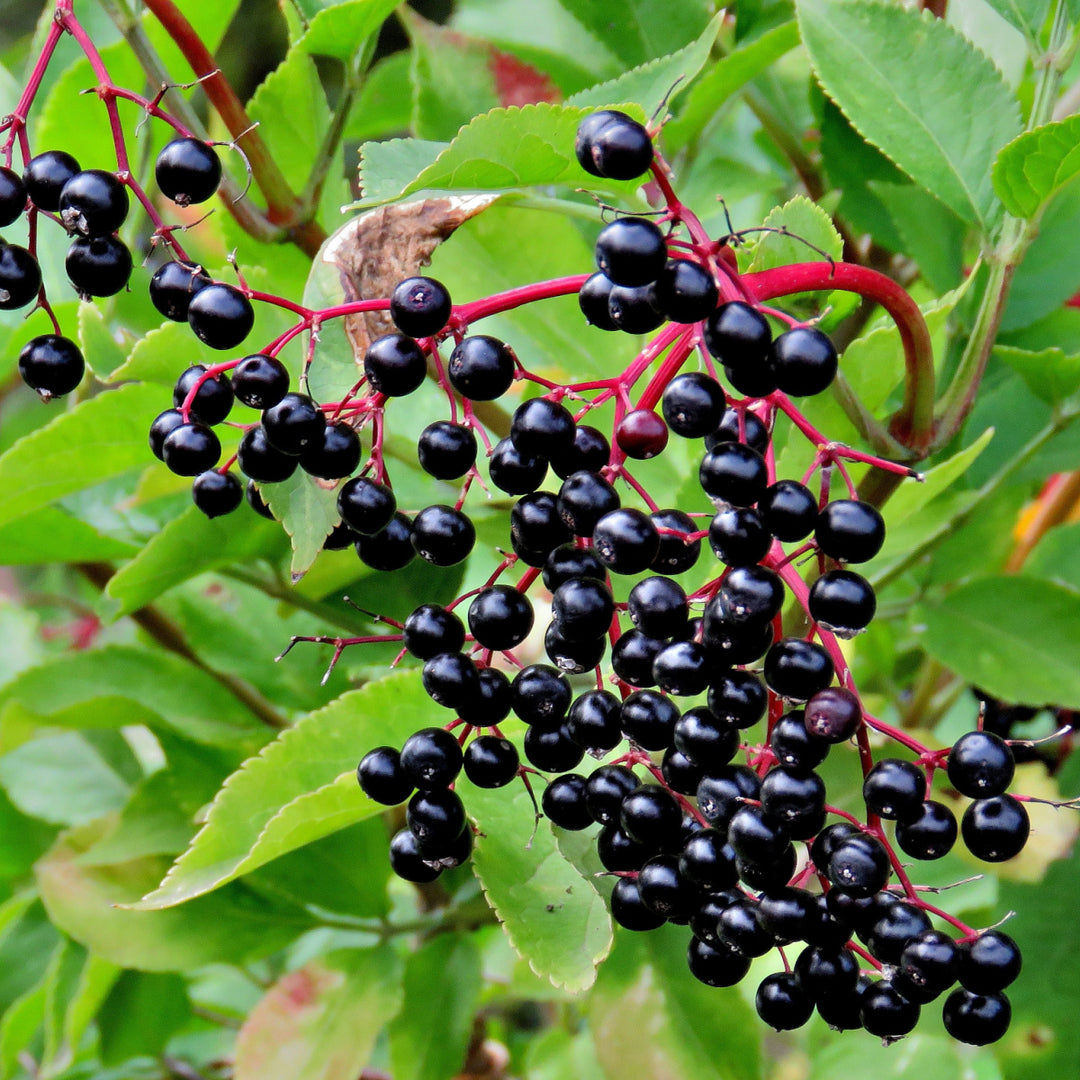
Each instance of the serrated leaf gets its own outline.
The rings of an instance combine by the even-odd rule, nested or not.
[[[797,5],[800,28],[820,83],[866,139],[877,146],[905,172],[964,219],[987,229],[1000,212],[989,175],[997,151],[1020,132],[1021,124],[1018,103],[994,65],[951,26],[928,14],[864,0],[801,0]]]
[[[797,195],[788,202],[772,210],[762,224],[764,228],[779,232],[763,232],[758,240],[747,251],[749,258],[747,271],[754,272],[806,261],[809,253],[815,255],[814,249],[820,249],[825,257],[840,260],[844,243],[826,211],[803,195]]]
[[[0,524],[5,524],[73,492],[82,490],[145,463],[148,455],[146,435],[150,422],[160,409],[160,390],[156,387],[131,384],[87,400],[70,411],[59,414],[46,426],[19,440],[0,459],[0,486],[7,493],[0,507]]]
[[[1076,394],[1080,387],[1080,355],[1067,356],[1060,348],[1051,348],[1035,352],[1008,346],[995,346],[994,356],[1006,363],[1021,376],[1032,393],[1048,404],[1055,405]]]
[[[327,487],[300,468],[288,479],[279,483],[259,484],[259,490],[274,515],[291,539],[292,549],[291,571],[295,582],[308,570],[318,555],[326,538],[341,519],[337,509],[337,484]]]
[[[1036,705],[1052,703],[1068,708],[1080,708],[1080,669],[1075,661],[1080,652],[1080,593],[1039,579],[1001,575],[977,579],[955,589],[942,600],[920,610],[919,622],[924,625],[922,641],[929,654],[969,682],[1004,701]]]
[[[718,13],[696,39],[677,51],[665,56],[658,57],[628,71],[613,80],[599,84],[574,95],[567,100],[566,105],[599,107],[628,102],[638,103],[646,116],[651,116],[664,103],[687,89],[705,65],[724,19],[724,13]]]
[[[429,168],[450,144],[445,142],[408,138],[365,142],[360,149],[359,180],[363,198],[345,209],[354,209],[393,200],[408,188],[417,175]]]
[[[390,196],[381,184],[378,197],[367,197],[349,208],[356,209],[423,191],[446,190],[482,191],[511,189],[541,185],[554,185],[625,192],[635,189],[637,181],[617,182],[590,176],[578,163],[573,149],[578,123],[593,109],[543,103],[534,105],[493,109],[468,122],[438,156],[402,189]],[[625,111],[644,121],[644,113],[635,105],[625,105]],[[428,143],[414,149],[427,154],[433,144]],[[398,147],[399,154],[408,148]],[[362,152],[367,155],[368,143]]]
[[[172,387],[186,366],[199,363],[209,366],[220,361],[222,355],[195,338],[186,322],[169,321],[141,336],[123,363],[109,374],[109,382],[124,382],[135,380]],[[172,405],[171,398],[159,392],[160,411]]]
[[[612,926],[607,907],[594,886],[561,855],[548,820],[535,821],[533,804],[522,785],[513,791],[480,789],[463,780],[459,785],[466,808],[479,828],[472,859],[473,868],[514,949],[522,956],[537,975],[574,994],[589,988],[596,980],[596,968],[612,947]]]
[[[677,114],[663,129],[664,144],[675,151],[697,136],[714,117],[721,105],[780,58],[799,44],[798,25],[792,21],[772,28],[754,40],[742,43],[737,49],[710,66],[708,71],[697,79]]]
[[[607,1076],[633,1076],[637,1080],[672,1080],[676,1077],[708,1077],[717,1080],[756,1080],[761,1074],[759,1035],[754,1016],[736,988],[712,989],[694,979],[686,969],[686,949],[690,936],[686,929],[669,924],[645,935],[620,930],[615,949],[603,968],[588,1004],[589,1024],[596,1052]]]
[[[193,505],[153,536],[143,549],[111,578],[105,590],[107,595],[118,602],[117,617],[138,610],[172,587],[203,572],[234,563],[276,556],[285,546],[279,527],[253,514],[232,514],[210,519]]]
[[[432,720],[432,705],[422,689],[418,670],[393,674],[340,697],[330,705],[299,720],[224,782],[207,815],[206,823],[159,886],[136,905],[141,911],[170,907],[217,888],[244,872],[314,839],[383,811],[353,786],[351,815],[338,801],[346,802],[346,785],[339,778],[352,771],[367,749],[384,743],[397,744]],[[338,803],[338,811],[329,814],[325,829],[307,809],[326,811],[328,802]],[[288,812],[291,803],[300,798],[303,815]],[[272,825],[280,814],[282,825]]]
[[[388,944],[375,949],[343,950],[327,954],[280,978],[247,1017],[237,1037],[234,1077],[238,1080],[356,1080],[368,1062],[377,1034],[401,1006],[400,957]]]
[[[82,866],[78,858],[110,827],[108,818],[63,833],[55,846],[35,865],[38,887],[52,923],[98,955],[118,965],[148,971],[185,971],[214,962],[237,962],[250,957],[270,953],[313,925],[313,921],[298,909],[256,895],[239,884],[176,911],[132,911],[123,906],[135,900],[158,880],[167,863],[159,858],[145,858],[108,866]]]
[[[1049,123],[1022,134],[1004,147],[995,160],[992,173],[994,188],[1008,211],[1018,217],[1036,219],[1049,201],[1070,180],[1080,172],[1080,115],[1074,115],[1065,120]]]
[[[481,958],[476,946],[469,937],[462,935],[441,935],[426,943],[406,960],[401,1011],[389,1026],[390,1052],[395,1080],[429,1080],[433,1078],[456,1076],[465,1060],[475,1018],[476,1007],[482,987]],[[453,988],[453,994],[445,993],[448,986]]]
[[[308,28],[298,42],[296,47],[312,55],[332,56],[346,63],[359,53],[371,36],[377,32],[382,24],[401,0],[349,0],[319,12],[310,22]]]

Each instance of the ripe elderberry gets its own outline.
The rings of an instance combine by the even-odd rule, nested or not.
[[[11,224],[19,218],[25,210],[28,196],[26,186],[22,178],[11,168],[0,166],[0,228]]]
[[[92,169],[76,173],[66,182],[61,190],[58,205],[60,217],[68,231],[88,237],[103,237],[115,232],[123,223],[127,216],[130,203],[125,185],[112,173],[102,170]]]
[[[249,407],[261,410],[268,409],[279,403],[288,391],[290,379],[287,368],[275,357],[257,353],[243,358],[232,371],[232,386],[235,397]]]
[[[76,388],[82,380],[85,370],[84,358],[78,346],[68,338],[53,333],[32,338],[20,351],[18,363],[20,375],[26,384],[37,392],[45,401],[68,393]]]
[[[195,478],[192,487],[192,497],[195,504],[207,517],[213,518],[233,512],[243,500],[243,488],[234,474],[229,471],[222,473],[213,469],[202,473]]]
[[[75,175],[80,172],[80,165],[72,155],[60,150],[53,150],[38,154],[28,162],[22,178],[27,192],[32,202],[38,209],[50,212],[57,212],[60,208],[60,198],[64,185]]]
[[[112,236],[88,238],[78,237],[72,242],[65,260],[65,266],[69,280],[81,297],[87,298],[112,296],[126,288],[132,269],[132,257],[129,248],[120,240]],[[0,275],[3,271],[3,262],[0,260]],[[4,252],[11,250],[5,247]]]
[[[212,348],[224,351],[237,347],[246,339],[254,324],[254,310],[250,301],[239,289],[225,283],[215,282],[202,288],[192,297],[188,306],[187,320],[196,337]]]
[[[400,332],[414,338],[424,338],[438,334],[446,325],[451,315],[452,303],[449,292],[441,282],[431,278],[417,276],[403,279],[394,287],[390,299],[390,317]]]
[[[14,310],[22,307],[34,300],[41,286],[41,271],[36,258],[26,249],[17,245],[2,243],[0,247],[0,310]]]
[[[583,169],[595,176],[620,180],[635,179],[647,171],[653,161],[653,146],[647,130],[639,123],[624,113],[613,110],[602,110],[594,113],[584,119],[579,126],[575,143],[575,154]]]
[[[151,301],[160,314],[173,321],[186,323],[191,299],[202,289],[211,284],[211,279],[199,267],[190,267],[174,260],[163,263],[151,278],[148,291]]]
[[[155,165],[155,177],[159,188],[164,195],[182,207],[206,201],[215,193],[221,181],[222,167],[216,151],[205,143],[190,137],[180,137],[169,142],[158,155]]]

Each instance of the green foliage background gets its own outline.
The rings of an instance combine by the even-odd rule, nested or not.
[[[63,325],[78,336],[94,376],[75,399],[46,409],[17,381],[17,351],[46,321],[5,313],[0,351],[0,947],[0,1078],[311,1080],[442,1080],[489,1053],[508,1055],[507,1076],[781,1080],[849,1075],[928,1080],[1030,1080],[1080,1071],[1078,861],[1066,859],[1077,833],[1067,811],[1040,815],[1029,854],[945,893],[948,908],[978,927],[1010,912],[1027,964],[1013,992],[1014,1026],[1000,1047],[978,1050],[951,1044],[931,1007],[913,1036],[893,1048],[813,1022],[791,1037],[764,1032],[751,1007],[754,986],[777,962],[765,957],[740,989],[708,990],[687,974],[682,933],[614,934],[586,843],[533,820],[524,791],[465,793],[481,832],[474,862],[423,893],[389,878],[386,816],[359,792],[352,773],[362,753],[434,721],[414,668],[386,674],[391,649],[350,650],[324,683],[325,650],[302,647],[271,663],[293,635],[369,633],[371,622],[341,598],[398,618],[423,599],[447,600],[491,568],[506,514],[498,502],[476,517],[483,542],[465,568],[372,574],[350,552],[320,552],[334,497],[302,482],[267,494],[292,536],[247,512],[209,522],[190,506],[187,486],[148,455],[145,434],[180,369],[207,357],[186,327],[160,323],[138,268],[128,294],[86,305],[65,293],[60,230],[44,230],[42,264]],[[241,87],[266,55],[251,43],[279,41],[284,53],[247,102],[262,138],[297,192],[326,177],[310,215],[331,234],[346,204],[368,207],[423,193],[494,191],[501,197],[435,253],[432,269],[460,301],[533,279],[588,270],[598,217],[570,148],[583,108],[619,102],[649,116],[676,86],[661,141],[683,198],[722,236],[727,212],[740,229],[769,219],[838,252],[842,241],[907,284],[927,316],[938,356],[941,424],[923,484],[903,486],[884,506],[890,541],[870,567],[882,615],[849,653],[870,710],[943,745],[975,721],[970,681],[1007,700],[1080,708],[1080,523],[1055,522],[1015,573],[1017,517],[1051,475],[1080,467],[1080,309],[1065,304],[1080,288],[1080,174],[1075,0],[953,0],[945,20],[873,0],[748,0],[722,20],[708,0],[531,0],[458,0],[445,26],[386,0],[283,0],[280,10],[226,0],[184,0],[183,10]],[[832,437],[865,446],[902,397],[903,359],[895,330],[838,295],[815,300],[844,351],[845,395],[807,401],[807,415]],[[491,322],[532,369],[584,377],[608,374],[630,359],[633,343],[582,328],[573,300]],[[251,284],[288,297],[333,301],[334,277],[294,247],[255,241],[220,207],[183,240],[220,277],[234,248]],[[109,167],[113,153],[89,68],[68,40],[48,72],[30,132],[35,148],[65,147],[89,167]],[[125,0],[77,5],[119,84],[154,91],[115,21],[145,38],[179,82],[191,75],[160,27]],[[392,416],[395,480],[404,506],[433,500],[410,443],[428,418],[420,408]],[[506,109],[492,67],[496,49],[542,72],[558,103]],[[30,35],[6,41],[0,60],[0,114],[14,102],[50,12]],[[643,479],[701,502],[685,445],[642,468]],[[1080,793],[1080,759],[1075,754],[1052,779],[1039,764],[1022,767],[1016,786],[1047,798]],[[975,383],[969,343],[995,340],[988,309],[1001,321],[973,412],[957,425],[956,398]],[[328,386],[351,380],[353,358],[343,337],[327,328],[318,362]],[[125,108],[125,126],[146,176],[167,133]],[[834,801],[857,805],[857,762],[839,751],[829,765]],[[740,254],[756,268],[808,256],[775,236]],[[929,885],[966,880],[976,867],[959,854],[921,870]],[[800,476],[812,451],[777,431],[780,474]],[[263,308],[251,342],[265,342],[289,324]],[[189,95],[215,137],[229,138],[197,90]],[[631,209],[644,205],[627,184],[601,192]],[[148,224],[133,214],[124,237],[143,244]],[[1054,724],[1045,710],[1028,729],[1042,735]],[[1038,63],[1051,46],[1059,72]]]

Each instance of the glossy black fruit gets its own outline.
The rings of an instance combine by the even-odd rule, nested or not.
[[[212,348],[220,350],[234,349],[246,339],[254,324],[254,310],[250,301],[238,288],[224,283],[215,282],[200,289],[191,300],[188,308],[187,319],[190,327],[198,338]]]
[[[124,289],[128,282],[132,269],[132,258],[130,250],[123,242],[112,236],[91,238],[76,238],[69,248],[65,261],[65,266],[69,280],[80,295],[87,298],[112,296]],[[2,277],[4,253],[13,250],[9,247],[0,251],[0,277]]]
[[[53,150],[36,155],[27,165],[22,178],[28,195],[35,206],[44,211],[55,212],[59,210],[60,196],[65,183],[80,171],[80,165],[73,156],[63,151]]]
[[[181,206],[204,202],[216,192],[221,180],[222,166],[216,151],[205,143],[190,137],[180,137],[169,142],[159,154],[155,164],[155,177],[159,188],[166,196]]]
[[[209,519],[230,513],[238,508],[244,497],[243,487],[231,470],[224,473],[212,469],[197,475],[192,486],[192,497],[195,504]]]
[[[186,323],[191,299],[202,289],[211,284],[211,279],[201,268],[187,266],[174,260],[162,264],[151,278],[148,290],[151,301],[160,314],[173,321]]]
[[[428,277],[414,276],[400,281],[393,289],[390,299],[390,316],[397,328],[404,334],[414,338],[422,338],[436,335],[446,326],[452,311],[452,302],[449,292],[441,282]]]
[[[79,385],[85,372],[84,358],[78,346],[68,338],[53,334],[45,334],[32,339],[20,350],[18,363],[20,375],[26,384],[38,392],[45,401],[69,393]]]

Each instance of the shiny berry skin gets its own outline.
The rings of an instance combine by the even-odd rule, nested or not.
[[[518,672],[512,683],[512,707],[516,716],[526,723],[546,730],[556,730],[561,724],[571,703],[572,693],[571,687],[565,676],[555,668],[542,664],[532,664]]]
[[[521,497],[511,511],[510,520],[511,540],[515,551],[531,565],[542,566],[552,550],[571,539],[571,533],[559,515],[557,497],[549,491],[537,491]]]
[[[643,579],[631,589],[627,602],[627,611],[635,626],[648,636],[654,638],[667,638],[680,634],[686,626],[690,614],[685,590],[676,582],[669,578],[657,576]]]
[[[76,238],[69,248],[65,261],[65,266],[69,280],[82,298],[111,296],[125,289],[133,269],[131,252],[124,243],[112,236],[93,238]],[[0,277],[4,271],[0,261]],[[4,252],[12,250],[5,247]]]
[[[20,176],[10,168],[0,166],[0,228],[11,224],[21,216],[25,209],[28,196],[25,184]]]
[[[691,324],[705,319],[715,310],[718,300],[718,290],[712,275],[701,265],[691,260],[680,258],[668,259],[656,280],[656,296],[660,307],[669,321],[684,324]]]
[[[340,522],[331,529],[322,543],[322,549],[328,551],[338,551],[343,550],[355,544],[356,535],[345,523]]]
[[[264,427],[260,424],[247,431],[241,440],[238,449],[238,465],[245,476],[260,483],[273,483],[285,481],[294,473],[299,463],[296,457],[282,453],[269,443]]]
[[[918,816],[907,822],[898,822],[896,829],[896,841],[901,850],[910,857],[922,860],[934,860],[942,857],[951,850],[958,836],[958,826],[955,816],[950,808],[939,802],[928,800],[922,804]]]
[[[857,731],[862,719],[862,710],[857,696],[845,688],[830,686],[816,692],[808,699],[804,712],[804,723],[810,735],[829,743],[840,743],[852,737]]]
[[[893,900],[885,904],[866,932],[862,935],[871,953],[877,958],[888,964],[897,965],[904,948],[913,938],[933,929],[929,917],[924,910],[904,900]]]
[[[222,166],[216,151],[205,143],[190,137],[180,137],[169,142],[158,155],[155,165],[155,176],[157,184],[162,193],[182,207],[206,201],[216,192],[221,180]]]
[[[243,358],[232,372],[232,386],[235,398],[251,408],[263,410],[276,406],[288,391],[290,380],[289,372],[278,358],[256,353]]]
[[[243,488],[236,476],[230,471],[222,473],[212,469],[197,475],[192,486],[192,497],[195,504],[208,518],[215,518],[232,512],[238,508],[243,499],[244,493]]]
[[[948,934],[932,929],[913,936],[904,946],[899,957],[896,984],[905,996],[921,1004],[934,999],[956,981],[959,965],[959,950],[955,942]]]
[[[697,563],[701,549],[701,540],[697,538],[688,541],[683,538],[699,530],[694,520],[680,510],[668,508],[654,511],[649,515],[658,532],[659,544],[657,552],[647,569],[662,574],[680,574],[689,570]]]
[[[573,445],[575,430],[573,417],[569,410],[561,403],[540,397],[524,402],[515,409],[512,417],[509,437],[517,450],[523,454],[547,457],[568,452]]]
[[[602,563],[612,572],[620,574],[637,574],[649,568],[659,549],[659,535],[656,527],[647,514],[633,508],[620,508],[604,515],[597,523],[592,538],[595,550]]]
[[[658,913],[644,903],[638,879],[629,878],[619,878],[611,894],[610,902],[612,918],[621,926],[628,930],[640,932],[657,929],[667,921],[666,916]]]
[[[415,786],[402,767],[399,750],[389,746],[379,746],[368,752],[360,762],[357,771],[359,785],[366,796],[374,801],[387,806],[399,805],[411,796]]]
[[[588,425],[577,424],[575,428],[573,443],[569,449],[555,454],[550,461],[552,469],[561,479],[566,480],[575,472],[583,471],[597,473],[609,463],[610,455],[610,445],[605,435],[597,429]]]
[[[506,493],[514,495],[522,495],[534,492],[543,481],[548,469],[548,462],[542,455],[521,453],[514,445],[508,436],[498,442],[488,460],[489,475],[493,485]]]
[[[527,637],[532,628],[534,620],[532,605],[528,598],[512,586],[498,584],[482,589],[471,601],[468,611],[469,628],[476,641],[486,649],[498,651],[512,649]]]
[[[783,583],[778,574],[767,567],[749,566],[733,568],[728,574],[716,595],[723,612],[724,622],[734,630],[762,627],[781,612],[786,594]]]
[[[159,460],[164,460],[163,453],[164,440],[172,430],[184,423],[182,413],[176,409],[169,409],[159,414],[151,424],[148,438],[150,449]]]
[[[535,767],[546,772],[564,772],[577,766],[584,756],[584,750],[570,738],[566,725],[562,724],[557,729],[544,731],[535,726],[530,727],[526,733],[523,745],[527,760]]]
[[[808,607],[812,618],[825,629],[844,637],[849,637],[868,626],[876,612],[876,598],[873,588],[867,580],[853,571],[836,569],[828,571],[817,579],[810,588]]]
[[[414,338],[425,338],[437,334],[446,326],[452,311],[452,302],[449,292],[441,282],[428,277],[414,276],[400,281],[394,288],[390,297],[390,316],[399,332]]]
[[[828,687],[834,675],[834,667],[827,651],[820,644],[795,638],[785,638],[773,646],[766,656],[763,675],[770,688],[779,695],[793,700],[804,701]]]
[[[403,828],[396,833],[389,843],[389,856],[391,868],[396,875],[404,880],[418,884],[429,883],[437,879],[441,872],[441,867],[435,863],[426,860],[420,852],[417,839],[409,828]]]
[[[654,658],[652,671],[653,679],[661,691],[678,696],[694,696],[703,692],[707,686],[713,668],[704,645],[691,640],[682,640],[665,645]]]
[[[747,897],[727,905],[721,912],[718,922],[718,937],[720,941],[737,950],[748,957],[762,956],[776,946],[775,939],[761,921],[758,905]]]
[[[300,459],[300,465],[308,474],[326,480],[335,480],[350,476],[360,464],[361,446],[358,434],[348,423],[339,421],[325,426],[320,442],[304,451]]]
[[[597,238],[595,251],[597,268],[617,286],[638,287],[654,282],[664,268],[667,260],[666,242],[662,230],[649,219],[637,217],[625,217],[613,221],[602,230]]]
[[[466,426],[445,421],[436,421],[427,426],[421,434],[417,442],[418,458],[424,471],[438,479],[451,480],[460,478],[471,469],[475,462],[478,449],[476,437],[472,430]]]
[[[436,655],[425,662],[422,669],[422,682],[426,693],[439,705],[456,710],[464,705],[477,694],[479,685],[478,673],[475,664],[469,657],[457,652],[449,652]]]
[[[796,710],[784,714],[773,724],[769,744],[779,765],[799,773],[806,773],[824,761],[831,745],[824,740],[813,736],[807,731],[802,710]]]
[[[576,536],[582,537],[591,536],[596,524],[603,515],[619,507],[621,500],[613,486],[597,473],[579,471],[566,478],[559,491],[557,505],[559,515],[566,527]]]
[[[580,831],[592,825],[594,821],[586,806],[586,781],[584,777],[574,772],[555,777],[545,788],[541,800],[541,807],[544,814],[555,826],[572,831]]]
[[[764,715],[767,704],[767,691],[756,674],[746,671],[728,671],[714,677],[707,699],[708,707],[720,720],[740,729],[748,728],[761,719]]]
[[[80,165],[74,157],[63,151],[55,150],[41,153],[32,158],[27,165],[22,178],[27,192],[34,205],[40,210],[55,212],[59,210],[60,198],[64,185],[75,175],[80,172]]]
[[[883,888],[891,875],[891,866],[887,852],[881,842],[871,835],[859,833],[844,838],[834,846],[828,861],[827,874],[829,881],[837,888],[855,899],[871,897]]]
[[[749,366],[738,368],[725,365],[723,369],[725,376],[732,387],[737,393],[747,398],[763,398],[771,394],[778,389],[770,368],[763,364],[759,366]]]
[[[482,667],[478,673],[478,693],[459,709],[459,716],[466,722],[477,727],[488,727],[498,724],[510,714],[512,700],[511,682],[502,671],[489,667]]]
[[[697,796],[699,810],[709,823],[726,833],[726,829],[735,813],[743,804],[743,799],[758,799],[760,794],[760,780],[755,772],[744,766],[727,766],[715,771],[715,775],[705,777],[699,785]]]
[[[509,348],[500,339],[486,335],[471,335],[463,339],[453,350],[447,364],[447,375],[451,384],[463,397],[480,401],[494,400],[502,396],[513,384],[516,367],[515,358]]]
[[[729,764],[739,745],[738,729],[719,721],[708,708],[699,706],[687,710],[675,723],[673,734],[674,746],[692,761],[703,768],[711,775],[718,769]]]
[[[715,987],[735,986],[746,975],[750,966],[750,957],[721,941],[714,947],[695,936],[691,938],[687,954],[687,962],[691,974],[704,984]]]
[[[613,284],[603,273],[595,272],[583,283],[578,294],[579,307],[587,322],[598,329],[606,331],[616,331],[618,327],[611,317],[609,306],[610,296]]]
[[[563,638],[569,642],[582,642],[602,637],[610,627],[615,608],[611,593],[605,584],[593,578],[582,577],[569,579],[557,588],[552,599],[552,615]]]
[[[815,538],[822,552],[837,561],[859,563],[871,560],[880,550],[885,540],[885,527],[883,519],[877,509],[868,503],[852,499],[839,499],[831,502],[820,512],[815,529]]]
[[[602,582],[606,580],[606,572],[599,560],[590,549],[577,547],[568,543],[554,548],[545,561],[542,578],[544,586],[552,593],[567,580],[578,577],[590,577]]]
[[[220,458],[221,448],[217,435],[208,427],[199,423],[178,424],[165,438],[162,446],[164,463],[176,475],[194,477],[214,467]]]
[[[326,428],[326,419],[323,412],[310,397],[297,393],[288,393],[275,405],[264,412],[262,422],[269,443],[282,453],[294,456],[299,456],[314,448],[321,446]]]
[[[338,512],[349,527],[361,535],[373,535],[386,528],[392,519],[397,507],[396,498],[391,488],[367,477],[358,477],[347,482],[339,491],[337,502]]]
[[[642,334],[649,333],[661,325],[666,318],[659,308],[654,284],[650,283],[642,286],[631,286],[613,285],[609,295],[608,309],[610,319],[618,329],[631,334]]]
[[[768,448],[770,437],[769,430],[757,415],[748,409],[729,407],[724,412],[716,429],[705,436],[705,446],[708,451],[715,449],[722,442],[737,442],[744,443],[763,456]]]
[[[755,1008],[762,1022],[778,1031],[792,1030],[803,1026],[813,1013],[814,1003],[799,985],[794,972],[780,972],[766,976],[759,985],[755,998]]]
[[[719,444],[704,456],[699,469],[699,482],[702,488],[711,498],[737,506],[747,507],[752,505],[764,494],[767,484],[767,469],[763,457],[744,443],[728,442]]]
[[[427,377],[427,362],[423,352],[415,339],[398,333],[391,333],[376,339],[369,347],[364,357],[363,367],[371,387],[379,392],[392,397],[406,396],[420,387]]]
[[[682,812],[674,796],[663,788],[655,784],[643,784],[627,794],[620,804],[619,819],[620,827],[631,839],[654,848],[668,847],[678,838],[681,827]]]
[[[1002,794],[1013,779],[1015,764],[1013,753],[1008,744],[997,735],[984,731],[971,731],[961,736],[950,750],[947,765],[947,772],[950,783],[959,793],[972,798],[984,798]]]
[[[863,784],[863,795],[868,811],[888,820],[913,821],[921,816],[927,789],[926,776],[922,769],[908,761],[888,758],[877,761],[866,777]]]
[[[814,772],[797,771],[775,766],[763,779],[761,795],[762,809],[769,818],[782,824],[791,839],[809,840],[820,831],[826,795],[824,781]]]
[[[17,245],[3,244],[0,248],[0,310],[15,310],[28,304],[36,298],[41,285],[41,272],[37,260],[27,249]]]
[[[614,110],[602,110],[589,115],[579,125],[575,141],[575,154],[583,169],[595,176],[620,180],[632,180],[644,174],[649,168],[653,159],[652,141],[645,127],[624,113]]]
[[[711,827],[697,831],[686,841],[679,859],[679,871],[685,878],[710,892],[734,887],[737,883],[734,852],[727,843],[726,837],[722,831]]]
[[[608,825],[618,821],[622,800],[639,786],[639,780],[629,768],[621,765],[605,765],[597,769],[586,778],[586,805],[589,813],[594,821],[603,825]]]
[[[772,339],[772,334],[767,320],[762,314],[742,301],[730,301],[723,304],[706,320],[704,330],[704,341],[709,352],[726,366],[734,369],[763,364]]]
[[[245,489],[245,500],[254,512],[271,521],[275,520],[273,512],[263,499],[257,485],[254,481],[249,480]]]
[[[192,401],[189,412],[192,418],[208,425],[220,424],[228,415],[234,402],[234,392],[227,374],[221,373],[213,377],[202,381]],[[187,397],[207,368],[200,363],[187,368],[180,376],[173,388],[173,406],[180,409]]]
[[[814,327],[797,327],[783,333],[773,340],[767,361],[780,390],[791,396],[810,396],[823,392],[832,382],[838,370],[838,355],[829,337]]]
[[[702,372],[691,371],[679,374],[669,382],[662,395],[662,412],[668,427],[677,434],[685,438],[705,437],[717,429],[725,413],[726,399],[722,387],[714,378]]]
[[[735,812],[728,824],[728,840],[738,857],[751,862],[770,862],[779,858],[788,845],[789,837],[785,827],[777,821],[767,816],[762,806],[744,805]]]
[[[749,566],[757,563],[767,554],[773,540],[754,508],[728,507],[718,511],[710,521],[708,532],[709,543],[717,558],[729,566]]]
[[[408,827],[416,837],[421,855],[436,860],[445,857],[452,849],[453,843],[467,827],[464,806],[460,798],[454,791],[444,788],[418,791],[407,804],[406,819]]]
[[[679,709],[669,698],[648,689],[635,691],[621,703],[620,721],[623,734],[647,750],[664,750],[673,744],[675,724],[679,717]]]
[[[656,456],[664,450],[668,441],[668,429],[662,418],[650,409],[637,409],[626,414],[619,423],[615,431],[615,443],[628,457],[638,460],[646,460]]]
[[[458,616],[440,605],[430,603],[419,606],[405,619],[403,631],[403,644],[410,654],[421,660],[428,660],[442,652],[455,653],[461,649],[465,640],[465,628]]]
[[[68,393],[76,388],[82,380],[85,370],[84,358],[78,346],[68,338],[52,333],[33,338],[20,350],[18,364],[20,374],[24,382],[38,393],[45,401]]]
[[[618,678],[634,687],[647,688],[656,685],[653,673],[653,661],[666,644],[664,640],[648,636],[639,630],[633,629],[623,632],[613,646],[611,658],[611,665],[614,673]]]
[[[1004,994],[976,994],[964,989],[957,989],[944,1002],[942,1014],[944,1026],[949,1035],[961,1042],[978,1046],[986,1045],[1001,1039],[1007,1030],[1011,1021],[1011,1004]]]
[[[472,551],[476,538],[475,529],[470,518],[464,512],[443,504],[436,504],[424,508],[413,518],[411,540],[416,553],[429,563],[440,566],[451,566],[463,561]]]
[[[987,862],[1003,862],[1015,857],[1025,847],[1030,831],[1030,820],[1024,804],[1007,793],[989,798],[977,799],[969,805],[961,820],[961,835],[969,851],[978,858]]]
[[[89,237],[103,237],[115,232],[123,223],[127,216],[130,203],[126,188],[113,173],[97,169],[78,172],[63,185],[59,201],[60,218],[69,232]]]
[[[793,542],[805,539],[814,530],[818,515],[818,501],[806,486],[795,480],[785,479],[778,481],[767,487],[758,499],[758,510],[767,528],[778,539],[784,542]]]
[[[412,524],[409,518],[401,512],[394,512],[385,527],[369,536],[356,529],[359,535],[355,545],[358,556],[363,563],[373,569],[385,571],[394,571],[404,567],[412,561],[416,554],[412,544]]]
[[[655,849],[631,839],[617,824],[610,824],[602,829],[596,840],[597,854],[603,867],[610,871],[638,871],[650,857],[656,853]]]
[[[466,748],[464,754],[464,771],[469,780],[478,787],[491,789],[505,786],[517,775],[520,762],[517,749],[506,739],[491,735],[482,735],[474,739]]]
[[[647,861],[639,872],[637,881],[642,901],[649,910],[671,921],[681,923],[687,922],[699,905],[701,897],[697,887],[682,877],[678,869],[678,858],[671,854],[661,854]]]
[[[186,322],[191,300],[199,291],[212,283],[211,278],[199,268],[186,266],[178,261],[172,260],[162,264],[151,278],[148,290],[151,301],[160,314],[173,321]]]
[[[958,977],[962,986],[973,993],[984,994],[998,993],[1010,985],[1019,974],[1022,967],[1022,956],[1016,943],[1010,936],[999,930],[991,929],[982,932],[978,937],[961,945],[959,951]]]
[[[571,639],[564,635],[557,620],[553,619],[546,631],[544,637],[545,652],[549,660],[560,670],[568,674],[579,674],[597,667],[603,658],[607,648],[607,640],[605,636]]]
[[[567,728],[572,739],[587,751],[603,753],[616,747],[622,740],[620,721],[620,700],[607,690],[595,689],[581,694],[573,701],[566,720]]]
[[[884,1039],[895,1039],[907,1034],[915,1027],[920,1015],[920,1006],[906,1000],[890,983],[882,981],[871,984],[862,994],[860,1004],[860,1016],[863,1026],[869,1033]]]
[[[236,348],[246,339],[254,324],[254,310],[250,301],[239,289],[225,283],[215,282],[198,291],[191,300],[188,308],[187,321],[197,337],[211,348],[225,350]]]

